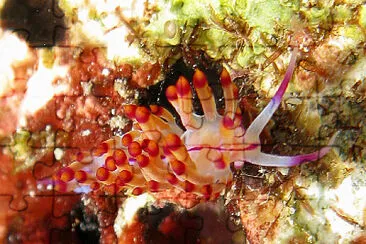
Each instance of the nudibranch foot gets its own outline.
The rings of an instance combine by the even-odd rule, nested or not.
[[[176,110],[181,120],[185,130],[181,129],[175,122],[173,115],[168,110],[156,105],[152,105],[148,108],[135,105],[124,105],[124,114],[134,121],[133,130],[121,136],[116,136],[104,142],[90,152],[81,153],[76,161],[59,171],[54,177],[56,191],[71,191],[86,192],[102,190],[114,194],[122,191],[134,195],[138,195],[146,191],[157,192],[172,188],[195,194],[204,200],[215,199],[226,186],[232,182],[231,163],[238,167],[247,162],[263,166],[284,167],[291,167],[307,161],[314,161],[327,154],[335,140],[335,134],[330,141],[329,145],[313,153],[294,156],[282,156],[272,155],[261,152],[261,146],[259,136],[263,129],[279,106],[294,71],[296,63],[297,48],[292,54],[289,66],[283,80],[274,96],[269,103],[247,129],[243,128],[242,117],[242,112],[238,105],[238,89],[231,79],[227,70],[223,69],[220,76],[220,80],[225,101],[225,108],[223,113],[219,114],[216,109],[216,103],[206,76],[201,70],[196,69],[193,76],[192,82],[203,110],[203,115],[199,116],[194,113],[192,103],[193,91],[187,78],[180,76],[175,85],[168,86],[165,94],[168,100]]]

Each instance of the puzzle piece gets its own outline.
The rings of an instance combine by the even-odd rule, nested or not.
[[[2,115],[0,122],[0,135],[4,136],[11,135],[12,132],[16,130],[17,123],[14,123],[14,121],[17,121],[19,116],[20,108],[20,103],[24,96],[24,92],[17,92],[13,91],[15,92],[10,92],[10,94],[5,94],[2,96],[0,96],[0,106],[1,110],[0,111]]]
[[[8,235],[8,238],[19,238],[19,240],[31,242],[47,242],[48,234],[48,229],[51,225],[52,218],[49,214],[52,210],[52,198],[47,199],[36,195],[34,196],[24,196],[24,200],[26,203],[26,208],[19,209],[15,212],[11,212],[11,208],[7,211],[8,217],[12,216],[11,221],[9,224],[10,228]],[[49,226],[44,222],[43,218],[49,219]],[[39,205],[42,205],[42,208],[39,208]]]
[[[37,183],[37,177],[44,177],[42,173],[36,174],[30,170],[23,170],[20,172],[16,172],[14,166],[15,159],[7,154],[2,154],[1,158],[2,168],[0,176],[3,181],[0,190],[1,205],[0,218],[2,221],[7,220],[7,225],[1,224],[8,227],[6,235],[9,240],[27,241],[33,243],[45,243],[49,241],[49,236],[48,232],[53,228],[64,228],[71,225],[68,222],[68,214],[75,201],[75,193],[72,196],[74,200],[68,199],[67,201],[59,199],[43,188]],[[43,157],[44,162],[52,165],[52,158],[48,157],[49,162],[47,162],[47,157]],[[76,196],[78,201],[80,196]]]
[[[3,6],[0,14],[1,18],[2,28],[14,31],[16,33],[26,39],[31,47],[51,47],[63,42],[64,37],[67,29],[63,11],[58,6],[58,0],[48,0],[36,1],[28,0],[24,1],[16,0],[17,1],[7,0]]]
[[[185,210],[178,208],[173,204],[166,204],[162,207],[146,206],[139,209],[136,214],[135,219],[132,223],[128,224],[120,235],[122,241],[128,242],[128,236],[133,234],[133,237],[147,242],[158,243],[172,242],[181,243],[243,243],[244,239],[240,239],[240,237],[232,238],[233,234],[242,231],[240,225],[234,225],[226,213],[219,211],[217,204],[209,203],[208,204],[200,205],[196,208],[191,210]],[[139,230],[136,234],[137,228]]]

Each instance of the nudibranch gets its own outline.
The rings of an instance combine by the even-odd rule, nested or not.
[[[314,161],[324,156],[330,149],[330,145],[334,142],[335,134],[331,139],[328,145],[313,153],[293,156],[280,156],[262,153],[259,135],[278,107],[295,69],[297,50],[295,49],[292,53],[289,65],[283,80],[274,96],[264,109],[246,129],[242,126],[241,110],[238,105],[237,98],[238,91],[226,69],[221,70],[220,80],[225,101],[225,111],[221,116],[217,111],[214,97],[205,75],[202,71],[196,69],[193,76],[193,84],[205,115],[199,116],[194,113],[192,103],[192,90],[189,82],[184,76],[180,76],[174,85],[168,87],[165,94],[167,98],[179,115],[185,131],[177,125],[173,116],[167,109],[153,104],[149,108],[135,105],[124,105],[125,115],[134,121],[133,129],[122,136],[116,136],[102,143],[96,148],[88,152],[80,152],[77,156],[77,160],[57,172],[54,177],[55,189],[62,192],[66,191],[87,192],[101,190],[113,193],[124,191],[128,194],[138,195],[146,191],[157,192],[172,188],[192,193],[207,200],[216,198],[219,194],[232,180],[230,164],[240,167],[246,162],[262,166],[283,167],[289,167],[298,165],[303,162]]]

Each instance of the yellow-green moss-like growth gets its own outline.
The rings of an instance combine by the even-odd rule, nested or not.
[[[366,4],[365,4],[360,7],[359,16],[359,24],[362,28],[366,29]]]

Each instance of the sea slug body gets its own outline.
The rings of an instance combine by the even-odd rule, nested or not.
[[[203,72],[197,69],[194,74],[193,79],[194,88],[201,103],[204,115],[200,116],[193,113],[192,98],[192,91],[188,80],[182,76],[177,80],[176,84],[168,87],[165,94],[179,115],[185,131],[176,124],[173,115],[165,109],[156,105],[152,105],[148,108],[135,105],[126,105],[124,109],[125,115],[134,121],[134,129],[120,137],[116,136],[104,142],[98,147],[90,152],[80,152],[76,161],[58,171],[53,178],[56,191],[64,191],[88,192],[101,189],[114,193],[125,191],[129,194],[138,195],[146,191],[155,192],[173,188],[192,193],[207,200],[216,198],[232,179],[230,164],[240,167],[246,162],[264,166],[281,167],[289,167],[298,165],[303,162],[316,160],[328,153],[336,135],[331,138],[329,145],[313,153],[294,156],[282,156],[272,155],[261,152],[261,147],[259,135],[278,107],[294,71],[296,62],[297,50],[295,49],[292,54],[289,66],[283,80],[274,96],[269,103],[246,130],[242,125],[241,112],[237,102],[237,88],[231,80],[229,73],[223,68],[220,79],[225,101],[225,111],[222,116],[217,113],[214,96]]]

